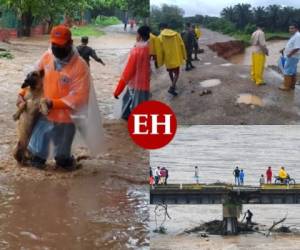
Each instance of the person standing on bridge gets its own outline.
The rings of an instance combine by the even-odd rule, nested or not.
[[[77,46],[77,50],[80,56],[85,60],[89,67],[90,65],[90,57],[91,57],[96,61],[100,63],[104,66],[105,66],[105,64],[102,60],[102,59],[98,57],[94,49],[93,49],[87,45],[88,43],[88,38],[89,37],[85,36],[81,38],[81,45]]]
[[[245,174],[242,168],[240,171],[239,177],[240,185],[244,185],[244,180]]]
[[[284,80],[283,84],[279,87],[280,90],[287,91],[292,90],[295,88],[297,71],[297,65],[299,61],[300,57],[300,37],[299,28],[297,24],[293,24],[289,26],[289,31],[292,35],[287,44],[284,50],[281,50],[281,52],[284,52],[285,60],[286,58],[284,65]]]
[[[180,34],[179,33],[168,28],[168,24],[162,23],[160,25],[160,31],[161,31],[159,36],[160,46],[161,55],[157,55],[157,59],[162,59],[158,61],[158,68],[164,64],[169,74],[171,81],[171,85],[168,91],[171,95],[176,96],[179,94],[176,91],[176,85],[179,78],[180,71],[180,67],[186,59],[186,52],[184,43]]]
[[[279,171],[279,177],[281,181],[281,183],[285,183],[286,178],[287,180],[288,175],[284,167],[281,167]]]
[[[261,186],[265,184],[265,178],[263,174],[262,174],[259,180],[260,186]]]
[[[158,166],[155,170],[155,176],[154,177],[155,181],[155,185],[158,185],[160,180],[160,167]]]
[[[199,184],[199,170],[198,166],[195,166],[194,173],[194,177],[196,181],[197,184]]]
[[[266,172],[267,182],[267,184],[271,184],[272,182],[272,177],[273,175],[271,167],[269,166]]]
[[[265,84],[263,76],[264,72],[265,63],[266,59],[266,55],[268,55],[268,50],[266,46],[265,34],[262,28],[262,25],[258,24],[257,25],[257,30],[252,34],[251,39],[252,48],[253,50],[252,55],[251,76],[252,81],[254,81],[256,85],[261,85]]]
[[[233,172],[233,174],[235,178],[235,185],[238,185],[239,187],[240,183],[240,171],[237,165]]]
[[[142,26],[138,28],[135,47],[130,51],[129,57],[120,79],[115,89],[114,93],[114,97],[118,100],[120,94],[122,93],[126,86],[128,86],[123,97],[122,102],[122,113],[121,117],[125,120],[127,120],[132,110],[141,103],[145,101],[149,100],[150,92],[150,57],[149,48],[150,28],[147,26]]]

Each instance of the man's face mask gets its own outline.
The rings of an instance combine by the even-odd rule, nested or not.
[[[67,47],[59,47],[53,44],[51,45],[52,51],[52,52],[56,58],[60,59],[61,60],[62,60],[68,57],[72,49],[72,46],[70,45],[65,46]]]

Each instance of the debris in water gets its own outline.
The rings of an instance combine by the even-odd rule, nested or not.
[[[221,80],[219,79],[210,79],[200,82],[201,87],[207,88],[216,86],[221,84]]]
[[[260,106],[260,107],[264,106],[263,100],[259,97],[251,94],[240,94],[237,100],[237,104],[244,104],[249,105]]]
[[[38,237],[34,234],[30,232],[23,231],[19,233],[21,234],[19,235],[27,236],[34,240],[38,240]]]

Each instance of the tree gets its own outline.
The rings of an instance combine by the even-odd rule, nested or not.
[[[244,29],[248,23],[251,23],[252,19],[251,5],[249,4],[238,4],[234,6],[234,22],[235,22],[238,29]]]
[[[172,5],[167,5],[165,4],[160,7],[155,6],[151,6],[150,22],[152,30],[155,32],[153,33],[158,33],[158,27],[160,23],[164,23],[168,24],[170,28],[176,30],[180,31],[183,27],[184,21],[183,14],[184,16],[184,10],[176,6]]]
[[[235,11],[233,7],[231,6],[229,7],[227,7],[223,9],[221,13],[221,17],[222,17],[227,20],[231,22],[234,22],[235,20]]]
[[[267,24],[271,31],[273,32],[279,28],[279,24],[280,12],[281,7],[278,5],[271,5],[267,7]]]
[[[255,20],[253,20],[255,24],[259,24],[265,26],[267,25],[267,21],[266,23],[267,17],[267,13],[264,7],[256,7],[258,8],[253,8],[253,19]]]

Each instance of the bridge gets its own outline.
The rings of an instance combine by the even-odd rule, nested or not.
[[[227,184],[213,184],[209,185],[205,184],[170,184],[166,185],[159,185],[150,190],[150,204],[224,204],[229,197],[233,198],[242,204],[300,204],[300,184],[291,185],[269,184],[262,185],[261,187],[255,186],[235,186]]]
[[[150,204],[223,204],[223,221],[222,230],[224,235],[233,235],[238,233],[238,219],[242,212],[242,204],[300,204],[300,184],[289,185],[271,184],[266,184],[259,187],[257,186],[235,186],[227,184],[169,184],[167,185],[162,185],[154,186],[150,191]]]

